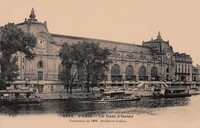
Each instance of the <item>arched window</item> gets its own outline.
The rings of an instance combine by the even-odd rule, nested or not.
[[[166,73],[169,73],[169,68],[167,68],[166,71]]]
[[[157,67],[153,67],[151,70],[151,76],[155,77],[156,75],[157,77]]]
[[[112,81],[121,81],[122,80],[122,76],[120,74],[120,66],[117,64],[113,65],[113,67],[111,69],[111,77]]]
[[[131,65],[129,65],[126,69],[125,73],[127,77],[128,76],[133,76],[133,66]]]
[[[193,79],[193,81],[196,81],[196,75]]]
[[[127,67],[125,71],[126,79],[129,80],[133,80],[133,67],[134,66],[131,65],[127,66]]]
[[[111,69],[111,75],[120,75],[120,68],[118,64],[117,64],[113,65],[113,67]]]
[[[44,69],[44,63],[41,61],[40,60],[37,64],[37,67],[42,69],[43,67]]]
[[[154,80],[159,80],[158,75],[158,71],[157,67],[153,67],[151,70],[151,79]]]
[[[146,67],[145,66],[141,66],[139,70],[139,79],[142,80],[147,80],[146,71]]]

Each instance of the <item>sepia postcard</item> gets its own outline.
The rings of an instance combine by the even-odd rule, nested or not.
[[[199,57],[200,53],[200,0],[194,0],[108,0],[14,0],[0,0],[0,88],[0,128],[200,128],[200,61]]]

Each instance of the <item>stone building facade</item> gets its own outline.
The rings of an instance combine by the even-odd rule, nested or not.
[[[192,75],[192,79],[193,81],[197,81],[200,82],[200,65],[195,65],[197,66],[193,66]]]
[[[192,79],[192,69],[193,71],[192,58],[190,57],[191,56],[184,53],[181,54],[177,52],[175,54],[174,52],[176,66],[175,69],[175,74],[176,80],[181,81],[191,81]]]
[[[24,55],[18,52],[18,63],[20,71],[19,70],[20,75],[15,83],[16,84],[29,84],[35,87],[40,92],[50,92],[59,91],[63,89],[62,83],[58,79],[59,70],[61,61],[58,55],[62,44],[66,42],[71,44],[76,43],[82,41],[90,41],[99,42],[101,47],[110,49],[111,52],[110,59],[114,62],[109,65],[109,70],[106,74],[108,78],[104,80],[108,82],[108,83],[125,81],[170,81],[183,80],[192,81],[192,59],[189,55],[185,54],[174,53],[172,46],[170,46],[169,42],[162,39],[160,32],[158,34],[157,38],[149,41],[145,41],[140,45],[118,42],[103,40],[94,39],[79,37],[69,36],[49,33],[46,22],[42,23],[37,21],[36,16],[33,9],[32,10],[29,19],[25,19],[25,21],[16,25],[25,32],[31,33],[37,37],[37,45],[35,49],[36,57],[30,61],[26,60]]]

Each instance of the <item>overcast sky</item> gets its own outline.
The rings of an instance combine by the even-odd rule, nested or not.
[[[200,64],[200,5],[200,0],[0,0],[0,26],[2,26],[9,22],[19,23],[29,16],[32,7],[35,9],[36,17],[41,22],[47,21],[48,29],[52,33],[85,37],[125,42],[129,43],[142,44],[142,40],[146,41],[152,38],[156,38],[158,31],[161,31],[161,35],[164,40],[169,40],[175,52],[185,52],[193,57],[194,64]]]

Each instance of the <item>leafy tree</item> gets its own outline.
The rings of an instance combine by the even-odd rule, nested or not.
[[[78,72],[77,68],[80,64],[79,59],[78,59],[76,54],[74,54],[74,48],[76,47],[72,46],[69,46],[66,42],[62,47],[59,53],[60,59],[61,57],[62,63],[61,61],[62,66],[61,70],[59,74],[59,79],[63,81],[67,87],[67,92],[69,92],[69,87],[70,89],[70,93],[72,93],[72,86],[76,77]]]
[[[78,78],[79,82],[81,82],[81,80],[86,81],[87,88],[87,92],[90,92],[90,85],[96,83],[100,78],[98,77],[102,75],[102,72],[104,72],[108,69],[107,67],[110,62],[111,62],[109,58],[110,52],[108,49],[101,48],[99,44],[99,43],[92,42],[86,41],[82,41],[84,42],[78,42],[80,43],[70,45],[66,44],[63,45],[59,55],[62,61],[62,65],[65,67],[60,74],[63,74],[60,76],[65,77],[60,79],[66,81],[72,81],[67,83],[71,86],[78,74],[82,74],[78,76],[81,76],[85,78]],[[77,69],[75,74],[74,72],[72,76],[72,70],[71,72],[72,67],[73,66]],[[84,71],[83,69],[84,67]],[[81,72],[80,70],[81,68]]]
[[[0,52],[1,54],[0,58],[1,74],[0,85],[4,85],[0,88],[5,87],[5,83],[6,81],[10,81],[12,82],[16,79],[19,74],[18,73],[18,67],[16,63],[17,61],[17,54],[22,53],[24,53],[27,59],[33,59],[35,54],[34,54],[32,50],[36,45],[36,39],[33,35],[29,33],[25,33],[20,29],[13,23],[9,23],[4,26],[0,27]]]
[[[81,53],[82,57],[83,65],[85,67],[86,71],[87,90],[87,92],[90,92],[90,84],[94,84],[95,83],[99,80],[99,76],[107,70],[108,70],[108,66],[111,61],[108,57],[109,57],[110,53],[111,52],[107,49],[104,49],[99,46],[99,43],[89,42],[85,41],[81,43],[80,43],[82,50],[81,49],[82,55]]]

